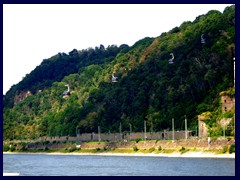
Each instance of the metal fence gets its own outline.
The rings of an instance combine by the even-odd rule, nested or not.
[[[192,131],[174,131],[163,130],[165,131],[157,132],[145,132],[119,133],[88,133],[76,134],[78,135],[74,137],[72,136],[62,136],[46,137],[42,137],[36,140],[37,141],[73,141],[77,142],[98,141],[108,141],[112,142],[121,141],[129,141],[139,139],[139,138],[143,140],[172,140],[183,139],[187,139],[192,137]]]

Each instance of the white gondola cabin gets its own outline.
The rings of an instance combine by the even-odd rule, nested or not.
[[[202,34],[201,37],[201,43],[204,44],[206,42],[204,36],[203,38],[204,34]]]
[[[112,77],[112,81],[113,83],[117,82],[117,77],[114,76],[115,71],[114,73],[113,71]]]
[[[174,57],[173,53],[170,53],[171,57],[172,55],[171,59],[167,60],[169,61],[169,65],[170,64],[174,63]]]
[[[68,90],[64,92],[63,92],[62,96],[63,94],[63,98],[68,97],[70,94],[70,88],[68,84],[64,85],[68,87]]]

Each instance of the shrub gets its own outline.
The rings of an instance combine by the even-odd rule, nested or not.
[[[235,144],[232,144],[229,149],[229,153],[231,153],[235,152]]]
[[[179,149],[179,152],[184,153],[188,151],[185,147],[181,147],[181,149]]]
[[[102,149],[100,148],[96,148],[96,151],[100,151]]]
[[[222,153],[226,153],[228,150],[228,146],[224,146],[222,150]]]
[[[149,153],[153,153],[151,152],[155,151],[155,148],[153,147],[149,149]]]
[[[50,141],[44,141],[43,144],[44,145],[50,144]]]
[[[158,151],[161,151],[162,149],[162,147],[160,145],[158,148]]]
[[[138,150],[139,150],[137,146],[134,146],[133,149],[136,153]]]
[[[38,145],[40,144],[40,142],[36,142],[33,144]]]
[[[77,150],[77,148],[75,147],[71,147],[70,149],[69,147],[69,152],[73,152]]]
[[[16,147],[15,146],[11,146],[10,149],[11,153],[12,152],[16,150]]]
[[[10,149],[8,145],[4,145],[3,148],[4,153],[5,152],[9,151],[9,149]]]
[[[102,149],[105,151],[110,151],[111,149],[111,148],[106,146]]]
[[[22,151],[27,151],[27,149],[28,151],[27,146],[21,146],[23,147],[19,150]]]
[[[26,146],[28,144],[25,142],[21,142],[20,145],[22,146]]]
[[[232,118],[233,116],[233,114],[231,112],[227,111],[225,113],[224,111],[223,117],[226,118]]]
[[[137,143],[142,140],[139,136],[138,138],[135,139],[136,143]]]

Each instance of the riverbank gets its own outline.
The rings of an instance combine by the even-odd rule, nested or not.
[[[88,153],[74,152],[70,153],[54,152],[49,152],[51,153],[45,152],[3,152],[3,154],[35,154],[54,155],[87,155],[106,156],[131,156],[150,157],[174,157],[193,158],[235,158],[235,153],[229,154],[230,153],[222,154],[210,153],[208,152],[199,151],[195,152],[188,152],[184,153],[174,152],[169,154],[165,153],[123,153],[106,152],[98,153]]]
[[[15,153],[27,153],[42,154],[81,155],[95,155],[118,156],[145,156],[168,157],[182,157],[219,158],[235,158],[235,139],[219,139],[213,140],[209,145],[207,139],[189,139],[187,140],[152,140],[144,141],[140,140],[125,142],[108,142],[104,141],[96,142],[65,142],[55,141],[51,142],[47,141],[37,142],[4,142],[4,154]]]

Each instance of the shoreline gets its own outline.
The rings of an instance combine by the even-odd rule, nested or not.
[[[70,153],[52,152],[53,153],[43,152],[20,152],[3,152],[3,156],[5,154],[28,154],[55,155],[86,155],[105,156],[132,156],[137,157],[135,156],[142,157],[171,157],[194,158],[231,158],[235,159],[235,153],[229,154],[218,154],[206,152],[198,151],[196,152],[187,152],[182,154],[176,152],[168,154],[166,153],[161,153],[157,154],[153,153],[145,153],[147,154],[141,153],[114,153],[110,152],[100,153],[73,153],[75,152]]]

